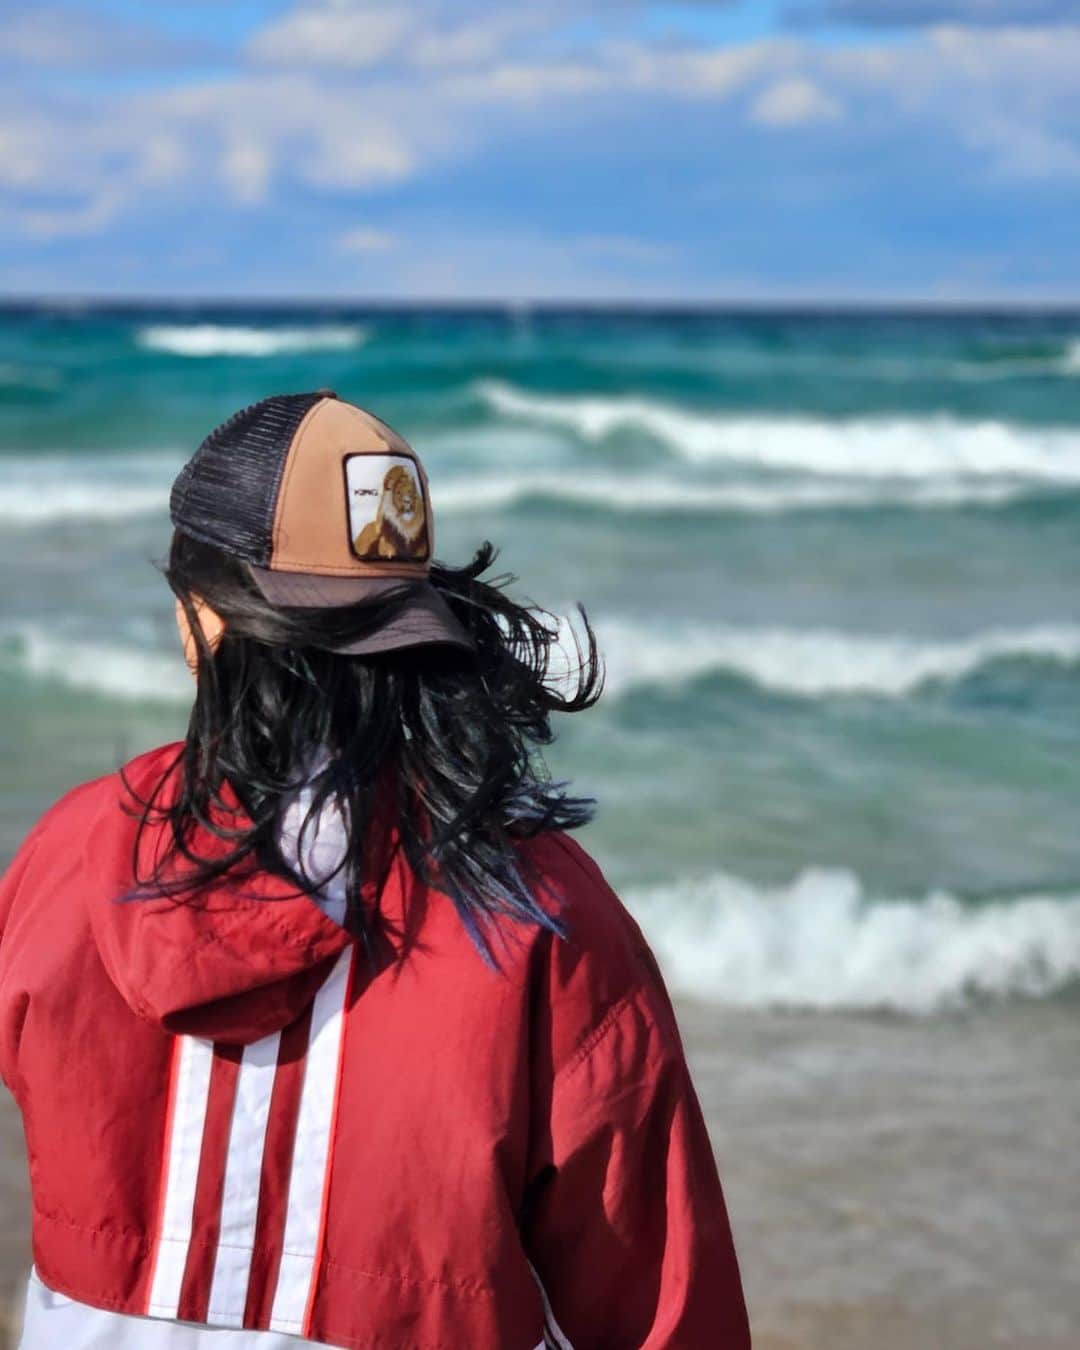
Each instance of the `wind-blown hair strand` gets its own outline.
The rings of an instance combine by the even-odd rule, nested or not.
[[[254,867],[287,879],[309,895],[326,882],[283,853],[278,837],[283,801],[305,782],[312,790],[303,833],[326,804],[336,800],[349,837],[342,862],[348,899],[346,926],[370,946],[373,920],[358,899],[372,864],[367,824],[386,810],[385,793],[395,794],[387,816],[416,878],[446,894],[486,960],[496,963],[489,939],[498,915],[565,934],[559,917],[539,903],[519,842],[546,831],[576,829],[593,817],[595,802],[552,780],[537,749],[553,741],[551,714],[586,709],[601,696],[603,672],[592,627],[579,604],[585,642],[571,629],[577,662],[566,674],[551,675],[561,624],[545,610],[515,602],[505,590],[513,576],[482,579],[498,555],[487,541],[461,569],[433,563],[429,577],[476,642],[475,652],[440,644],[353,657],[328,650],[379,627],[398,609],[415,583],[407,582],[376,600],[331,609],[275,608],[257,590],[242,562],[177,530],[163,571],[186,616],[198,653],[196,693],[185,740],[176,762],[137,803],[141,817],[134,851],[149,824],[164,825],[167,845],[149,868],[136,864],[136,892],[190,900],[219,880]],[[212,649],[198,617],[204,602],[224,620],[224,633]],[[229,825],[229,788],[244,810]],[[208,830],[214,847],[198,847]]]

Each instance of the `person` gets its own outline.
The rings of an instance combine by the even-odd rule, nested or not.
[[[537,748],[552,740],[551,717],[596,703],[604,671],[586,612],[574,670],[551,674],[559,630],[545,610],[510,599],[505,578],[483,579],[496,554],[489,542],[461,569],[436,563],[428,478],[414,449],[374,415],[323,390],[268,398],[232,416],[205,439],[173,484],[167,577],[196,690],[187,735],[69,793],[33,827],[0,886],[0,1070],[23,1115],[30,1166],[34,1262],[27,1293],[22,1347],[293,1350],[301,1344],[422,1350],[666,1347],[744,1350],[750,1339],[738,1265],[717,1169],[662,975],[638,927],[572,833],[596,805],[549,777]]]

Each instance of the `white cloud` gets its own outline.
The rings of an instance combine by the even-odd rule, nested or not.
[[[577,58],[567,56],[510,60],[469,71],[448,80],[444,88],[455,97],[506,103],[525,103],[599,95],[651,95],[679,99],[722,100],[738,92],[759,77],[786,68],[798,49],[789,40],[750,43],[742,47],[709,50],[656,48],[630,41],[608,42]]]
[[[360,190],[401,181],[410,177],[418,167],[417,154],[406,138],[393,127],[368,121],[366,125],[323,139],[314,158],[303,168],[303,176],[314,185],[337,190]]]
[[[823,92],[813,81],[801,76],[793,76],[771,83],[757,95],[750,107],[751,120],[762,125],[781,128],[797,127],[839,120],[844,112],[838,100]]]
[[[55,6],[44,4],[18,10],[9,5],[10,12],[0,18],[0,65],[27,68],[94,70],[169,66],[206,52],[203,44],[174,37],[148,24],[130,19],[123,21],[99,13],[94,16],[79,13],[69,6]]]
[[[31,207],[13,213],[18,227],[25,236],[37,241],[49,241],[60,238],[76,238],[99,233],[113,221],[124,202],[122,194],[107,189],[83,202],[64,208]]]
[[[708,98],[723,98],[736,93],[758,78],[787,68],[799,59],[800,48],[788,40],[770,39],[737,46],[700,51],[667,52],[642,50],[639,55],[642,67],[640,82],[658,91]]]
[[[174,182],[183,174],[190,171],[192,159],[189,148],[180,136],[171,131],[149,129],[141,140],[140,177],[145,185],[166,185]]]
[[[504,103],[538,103],[554,98],[570,98],[610,89],[619,83],[610,72],[598,66],[583,62],[560,60],[548,62],[506,62],[453,77],[447,85],[447,91],[456,98]]]
[[[0,187],[19,190],[36,187],[41,182],[41,169],[50,138],[45,128],[13,117],[8,120],[6,125],[0,125]]]
[[[522,8],[489,15],[467,17],[453,26],[437,26],[427,23],[421,24],[414,33],[407,57],[417,66],[430,69],[477,66],[496,62],[505,50],[519,40],[552,26],[556,17],[538,6]]]
[[[257,193],[263,173],[278,179],[341,192],[360,191],[404,180],[454,145],[457,128],[446,118],[430,117],[430,109],[409,90],[366,80],[327,83],[316,75],[261,72],[156,96],[143,103],[144,119],[176,127],[199,151],[201,158],[220,159],[223,174],[233,187]],[[230,170],[235,145],[245,147],[233,174]]]
[[[0,109],[0,210],[20,234],[38,241],[100,234],[145,191],[169,192],[191,165],[183,142],[154,123],[136,125],[125,120],[87,117],[79,121],[68,120],[68,110],[43,105],[31,112],[16,104]]]
[[[248,53],[254,61],[297,69],[358,70],[391,63],[432,70],[496,64],[516,40],[558,25],[559,10],[541,5],[488,13],[457,5],[441,6],[431,0],[399,0],[393,5],[378,5],[359,0],[301,4],[255,35],[248,45]]]
[[[95,232],[129,211],[199,200],[215,181],[224,188],[224,201],[249,209],[265,206],[279,187],[312,187],[335,193],[359,192],[403,181],[426,165],[453,153],[463,129],[449,116],[430,117],[431,109],[407,90],[326,85],[314,76],[285,76],[266,72],[80,104],[73,99],[61,106],[43,101],[32,112],[15,103],[0,109],[0,207],[23,235],[38,239]]]
[[[1007,180],[1080,178],[1080,138],[1053,134],[1041,128],[1017,124],[1007,115],[989,118],[977,126],[968,128],[964,136],[968,144],[990,155],[996,175]]]
[[[490,14],[427,0],[380,10],[369,4],[301,5],[261,31],[251,45],[249,63],[214,79],[199,74],[158,89],[121,87],[105,96],[68,89],[63,100],[11,98],[0,114],[0,207],[24,234],[40,239],[100,231],[128,212],[192,202],[213,182],[236,207],[272,209],[278,194],[312,188],[346,197],[384,189],[463,162],[482,148],[528,136],[532,154],[549,131],[551,156],[567,136],[590,137],[595,106],[604,99],[605,133],[619,138],[619,114],[709,118],[738,100],[754,123],[782,130],[813,124],[829,130],[833,169],[880,137],[948,144],[976,175],[995,180],[1080,179],[1080,129],[1076,73],[1080,66],[1080,29],[933,29],[901,42],[862,41],[835,48],[791,35],[719,47],[574,38],[572,26],[534,42],[540,31],[577,14],[573,7]],[[579,263],[590,250],[645,261],[655,243],[600,233],[576,249]],[[30,46],[23,59],[60,60],[62,51]],[[737,147],[739,119],[723,120],[725,143]],[[723,166],[701,150],[702,183]],[[617,152],[630,162],[634,146],[620,138]]]
[[[1080,28],[1008,28],[996,30],[941,27],[924,34],[918,41],[884,46],[852,46],[819,54],[817,68],[851,99],[904,116],[912,130],[923,126],[938,140],[945,138],[976,152],[970,166],[1000,178],[1074,177],[1080,174],[1080,124],[1076,72],[1080,67]]]
[[[221,172],[237,203],[250,206],[262,203],[266,198],[270,183],[273,164],[271,155],[265,145],[251,139],[238,139],[225,146],[221,162]]]
[[[2,36],[4,57],[7,62],[16,62],[32,66],[71,66],[77,64],[81,52],[85,55],[88,46],[96,46],[97,28],[76,22],[66,24],[58,21],[58,16],[43,10],[34,10],[9,15],[3,25]]]
[[[386,252],[396,247],[398,242],[396,236],[387,231],[369,227],[358,227],[343,233],[338,240],[338,246],[343,252],[362,254]]]
[[[647,277],[639,277],[628,264],[633,260],[618,251],[618,235],[607,239],[608,250],[599,249],[603,236],[565,240],[550,233],[509,226],[502,230],[474,229],[450,233],[425,229],[410,239],[409,248],[395,251],[367,291],[372,295],[396,296],[419,300],[451,301],[456,300],[528,301],[549,299],[612,300],[626,296],[629,275],[634,279],[635,295],[660,299],[671,296],[674,275],[670,267],[654,267]]]
[[[389,6],[366,5],[346,8],[339,5],[304,6],[258,32],[249,45],[249,52],[254,59],[272,64],[299,66],[309,65],[357,69],[374,66],[396,53],[413,27],[413,17],[404,5]]]

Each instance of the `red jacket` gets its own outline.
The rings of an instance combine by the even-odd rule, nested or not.
[[[118,774],[71,791],[32,830],[0,886],[0,1071],[23,1113],[31,1171],[35,1267],[46,1286],[92,1306],[225,1326],[282,1330],[335,1346],[413,1350],[530,1350],[539,1346],[745,1350],[749,1336],[736,1259],[713,1155],[662,979],[642,935],[589,856],[566,833],[550,833],[521,846],[542,871],[541,900],[563,898],[571,940],[515,924],[498,973],[484,966],[445,895],[421,887],[396,852],[379,903],[386,918],[400,921],[408,896],[415,929],[376,969],[314,903],[268,875],[206,894],[198,904],[116,899],[130,887],[135,820],[124,812]],[[167,745],[127,765],[129,781],[145,789],[178,749]]]

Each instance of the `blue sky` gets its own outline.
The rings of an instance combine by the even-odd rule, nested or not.
[[[534,0],[518,7],[465,0],[402,0],[391,5],[345,0],[202,0],[68,4],[7,4],[0,15],[0,293],[59,295],[493,299],[852,300],[1077,302],[1080,298],[1080,0],[699,0],[670,5],[632,0]]]

